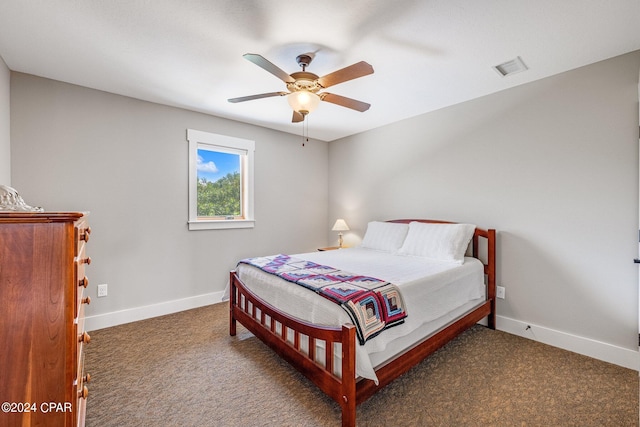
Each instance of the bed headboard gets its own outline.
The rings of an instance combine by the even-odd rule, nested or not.
[[[495,329],[496,279],[496,233],[495,229],[483,229],[476,227],[471,243],[472,256],[480,260],[484,265],[484,270],[486,278],[487,292],[487,298],[491,300],[492,310],[491,310],[494,315],[489,317],[489,326]],[[430,219],[396,219],[386,221],[388,222],[409,224],[411,222],[433,223],[454,224],[456,222]]]

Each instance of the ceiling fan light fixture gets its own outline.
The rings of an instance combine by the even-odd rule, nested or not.
[[[300,90],[292,93],[287,96],[288,102],[291,107],[294,111],[301,112],[306,112],[303,114],[307,114],[315,110],[319,104],[321,100],[319,96],[315,93],[304,90]]]

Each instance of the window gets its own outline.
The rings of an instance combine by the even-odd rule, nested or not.
[[[254,227],[253,206],[253,170],[255,143],[249,140],[188,129],[187,136],[189,143],[189,230],[240,228],[250,228]]]

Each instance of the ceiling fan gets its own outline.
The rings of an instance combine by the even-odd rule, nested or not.
[[[297,55],[296,61],[302,67],[302,71],[289,74],[260,55],[247,53],[243,57],[279,78],[284,82],[289,91],[272,92],[228,99],[230,103],[235,103],[276,96],[288,96],[288,101],[293,110],[292,123],[300,122],[322,101],[331,103],[358,111],[363,112],[369,109],[370,104],[335,94],[320,91],[329,87],[374,73],[373,67],[366,62],[362,61],[320,77],[313,73],[305,71],[313,59],[313,53]]]

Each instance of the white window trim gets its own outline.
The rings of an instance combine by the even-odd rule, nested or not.
[[[255,224],[254,211],[254,161],[255,141],[205,132],[191,129],[187,129],[187,138],[189,145],[189,218],[188,222],[189,230],[223,229],[244,228],[253,228]],[[246,178],[243,191],[244,203],[246,210],[245,218],[228,220],[204,220],[198,219],[197,212],[197,150],[200,145],[209,145],[213,150],[217,149],[239,151],[246,155]]]

